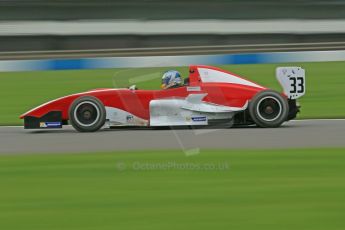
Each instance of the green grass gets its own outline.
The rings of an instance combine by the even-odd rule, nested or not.
[[[158,152],[136,152],[60,155],[0,156],[0,229],[10,230],[15,229],[37,230],[56,229],[86,230],[121,229],[199,229],[256,229],[275,230],[279,229],[310,230],[341,230],[345,228],[345,182],[345,149],[305,149],[303,150],[263,150],[257,151],[233,150],[203,151],[198,155],[187,157],[181,152],[176,151]],[[222,165],[218,169],[198,170],[190,168],[182,168],[185,164],[203,166],[207,164]],[[160,165],[176,165],[166,169],[156,169]],[[154,169],[144,169],[145,164],[157,167]]]
[[[31,72],[0,73],[0,124],[21,124],[18,116],[33,107],[52,99],[69,94],[75,93],[94,88],[115,87],[126,87],[135,83],[139,88],[146,89],[155,89],[159,88],[161,75],[163,71],[170,68],[144,68],[140,69],[117,69],[74,71],[53,71]],[[278,66],[299,65],[306,69],[307,81],[307,93],[305,97],[300,100],[303,107],[299,118],[345,118],[345,62],[325,62],[323,63],[273,64],[251,65],[236,65],[220,66],[223,68],[244,76],[252,80],[277,90],[281,91],[280,87],[275,78],[275,68]],[[173,68],[182,72],[183,76],[188,76],[188,71],[187,67],[181,67],[179,68]]]

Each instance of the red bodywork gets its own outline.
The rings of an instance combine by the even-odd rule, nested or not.
[[[189,84],[186,86],[165,90],[141,90],[119,89],[99,89],[71,95],[48,102],[20,116],[22,120],[25,116],[40,117],[52,111],[62,111],[62,120],[69,120],[69,116],[68,113],[70,106],[75,99],[82,96],[93,96],[99,99],[105,106],[117,108],[126,111],[143,119],[149,120],[149,104],[151,100],[156,99],[179,97],[185,98],[191,93],[207,93],[207,96],[202,100],[205,102],[233,107],[241,107],[256,94],[261,91],[267,89],[263,86],[257,87],[239,84],[210,82],[206,83],[202,82],[197,68],[207,68],[231,74],[238,77],[237,75],[214,67],[198,65],[200,66],[190,66]],[[196,92],[191,92],[191,87],[200,87],[200,91]]]

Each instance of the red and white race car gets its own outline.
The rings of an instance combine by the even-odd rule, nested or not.
[[[189,67],[189,76],[182,87],[162,90],[139,90],[132,87],[128,89],[97,89],[62,97],[39,106],[20,116],[24,121],[24,127],[27,129],[60,128],[69,122],[76,130],[83,132],[91,132],[96,131],[103,127],[122,126],[142,126],[149,127],[172,126],[198,126],[221,125],[228,127],[235,125],[256,125],[262,127],[278,127],[284,122],[295,118],[300,109],[295,100],[305,94],[305,71],[300,67],[277,67],[277,78],[285,92],[280,93],[243,78],[235,74],[214,67],[197,65]]]

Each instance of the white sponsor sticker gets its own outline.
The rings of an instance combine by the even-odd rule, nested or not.
[[[187,91],[201,91],[201,90],[200,86],[196,86],[192,87],[187,87]]]

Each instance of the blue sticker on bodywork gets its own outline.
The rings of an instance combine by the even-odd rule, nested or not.
[[[62,127],[62,123],[60,122],[40,122],[40,127],[43,128],[58,128]]]
[[[207,121],[207,117],[205,116],[199,116],[197,117],[193,117],[192,118],[191,117],[192,121],[197,122],[202,122]]]

